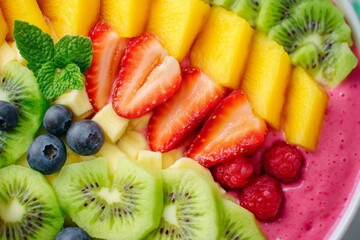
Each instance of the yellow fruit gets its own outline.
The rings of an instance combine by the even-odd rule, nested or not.
[[[137,160],[139,152],[142,150],[148,150],[149,148],[146,137],[143,134],[136,131],[131,130],[127,130],[125,133],[116,144],[119,149],[123,152],[132,160]]]
[[[84,0],[37,0],[43,13],[50,21],[50,25],[53,29],[55,33],[57,40],[61,38],[65,35],[82,35],[86,36],[94,25],[98,21],[100,13],[100,0],[90,0],[92,1]]]
[[[190,48],[195,38],[207,19],[208,15],[210,12],[210,6],[201,0],[184,0],[180,1],[166,0],[154,0],[151,6],[148,29],[148,31],[155,33],[160,39],[165,48],[168,50],[169,55],[173,56],[180,61],[184,59]]]
[[[128,119],[118,116],[113,109],[112,105],[113,104],[109,103],[98,112],[95,115],[92,119],[94,121],[98,123],[104,132],[105,137],[108,142],[113,143],[117,142],[120,138],[125,132],[127,128],[129,121]]]
[[[101,0],[101,18],[110,24],[118,33],[122,37],[128,38],[137,36],[141,34],[145,29],[148,16],[149,9],[151,1],[149,0]]]
[[[284,121],[283,125],[286,139],[289,143],[298,145],[310,150],[315,150],[318,140],[326,109],[328,100],[328,96],[324,90],[317,84],[313,78],[309,75],[300,67],[296,67],[293,72],[290,82],[284,109]]]
[[[4,73],[3,72],[4,67],[8,62],[13,61],[17,59],[17,55],[15,50],[5,41],[1,44],[0,45],[0,73]]]
[[[291,67],[291,61],[289,56],[281,46],[263,34],[258,33],[254,37],[253,43],[244,75],[241,87],[246,94],[255,112],[270,124],[270,126],[278,130],[281,124],[281,115],[285,98],[286,88],[290,77]]]
[[[234,89],[239,87],[247,57],[250,49],[251,41],[254,31],[246,20],[229,11],[228,11],[221,7],[212,7],[209,18],[196,40],[190,54],[190,61],[193,66],[201,68],[209,77],[221,85],[227,87]]]
[[[0,0],[0,6],[2,10],[5,19],[8,25],[8,29],[7,40],[13,40],[13,34],[12,36],[14,25],[14,21],[19,20],[27,22],[37,26],[43,31],[47,33],[51,34],[50,29],[46,22],[38,5],[36,0]]]
[[[0,9],[0,43],[1,45],[4,41],[8,32],[8,27],[3,15],[1,8]]]
[[[170,151],[166,152],[162,154],[162,168],[164,169],[168,168],[173,165],[176,161],[182,157],[183,157],[183,150],[181,148],[177,148]]]
[[[158,169],[158,170],[162,169],[162,155],[160,152],[156,152],[149,150],[140,150],[138,154],[138,156],[137,161],[143,165],[153,169]]]

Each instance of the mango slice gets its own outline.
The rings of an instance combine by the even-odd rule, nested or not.
[[[8,32],[8,27],[3,15],[1,8],[0,9],[0,43],[1,45],[4,41]]]
[[[298,145],[312,151],[316,149],[317,144],[325,114],[328,100],[328,96],[321,86],[316,83],[315,80],[300,67],[296,67],[293,72],[289,86],[286,102],[284,108],[283,125],[286,139],[289,143]]]
[[[257,33],[254,38],[250,56],[244,75],[243,81],[241,87],[246,94],[255,112],[266,121],[269,125],[275,129],[280,129],[281,121],[281,115],[285,98],[286,88],[290,77],[291,67],[291,61],[289,56],[281,46],[263,34]]]
[[[190,54],[190,61],[193,66],[201,68],[208,76],[219,84],[223,86],[235,89],[239,87],[250,48],[252,38],[254,31],[246,20],[229,11],[228,11],[221,7],[212,7],[209,18],[196,40]]]
[[[182,61],[188,52],[196,36],[207,19],[210,12],[210,6],[201,0],[184,0],[180,1],[166,0],[154,0],[151,6],[148,29],[148,31],[155,33],[160,39],[165,48],[168,50],[169,55],[174,56],[177,60]]]

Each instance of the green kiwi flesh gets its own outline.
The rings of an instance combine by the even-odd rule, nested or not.
[[[61,229],[63,225],[64,219],[54,191],[44,177],[40,173],[24,167],[16,165],[12,165],[0,169],[0,240],[11,239],[17,240],[32,239],[54,239]]]
[[[14,163],[22,155],[26,152],[42,122],[43,116],[48,106],[48,102],[43,97],[38,87],[36,79],[31,71],[17,62],[13,61],[8,63],[4,67],[4,76],[0,77],[0,100],[7,101],[15,105],[18,111],[18,124],[14,128],[7,130],[0,130],[0,168]]]
[[[121,158],[114,164],[110,164],[106,158],[99,158],[94,160],[68,165],[62,168],[59,175],[54,182],[54,186],[59,198],[60,204],[64,211],[76,224],[87,232],[91,237],[105,239],[141,239],[158,226],[163,208],[163,197],[162,180],[160,172],[153,172],[149,169],[146,169],[134,162],[125,158]]]
[[[262,2],[267,2],[263,0],[234,0],[232,5],[230,6],[230,10],[239,16],[243,18],[249,22],[252,26],[254,26],[260,10],[260,6],[262,5]]]
[[[170,168],[162,171],[164,188],[164,208],[159,227],[144,239],[155,240],[159,239],[164,240],[172,239],[195,240],[212,240],[218,239],[221,229],[222,211],[218,193],[216,193],[216,189],[208,183],[208,180],[204,178],[194,170],[183,168]]]
[[[229,200],[223,199],[224,219],[223,221],[224,227],[223,231],[221,235],[220,240],[264,240],[266,239],[259,227],[255,218],[253,214],[247,210],[243,208],[237,204]]]
[[[356,65],[356,58],[349,48],[352,44],[351,31],[350,27],[346,24],[342,12],[331,3],[327,1],[311,1],[299,5],[291,16],[277,25],[270,29],[269,36],[274,40],[284,47],[285,50],[289,53],[294,64],[302,66],[320,83],[328,87],[334,87],[339,84]],[[347,68],[341,69],[336,66],[330,66],[330,63],[336,62],[335,57],[341,55],[346,62],[351,63]],[[340,47],[340,43],[345,43],[349,47]],[[333,71],[340,71],[339,73]]]

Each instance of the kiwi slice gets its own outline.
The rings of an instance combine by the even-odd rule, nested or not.
[[[163,195],[161,175],[159,171],[156,172],[146,169],[134,162],[125,158],[121,158],[117,161],[111,162],[104,158],[99,158],[86,162],[77,163],[63,167],[59,175],[54,182],[54,186],[59,198],[61,206],[64,210],[76,224],[87,232],[91,237],[105,239],[141,239],[158,226],[163,208]]]
[[[14,128],[7,130],[0,130],[0,168],[12,164],[22,155],[26,152],[42,122],[43,116],[48,106],[48,102],[43,97],[38,87],[36,79],[31,71],[17,62],[13,61],[8,63],[4,67],[4,76],[0,76],[0,99],[11,103],[15,105],[18,111],[18,123]]]
[[[230,10],[232,11],[249,22],[252,26],[254,26],[260,10],[260,5],[262,8],[262,2],[266,2],[268,1],[258,0],[234,0],[232,6],[231,4]]]
[[[222,200],[224,211],[224,222],[223,220],[224,227],[223,231],[221,235],[220,240],[264,240],[266,239],[264,235],[260,229],[258,224],[254,216],[251,212],[247,210],[235,203],[229,200],[224,199]]]
[[[272,28],[269,33],[270,37],[283,46],[285,50],[289,53],[294,64],[302,66],[318,81],[326,86],[333,87],[342,81],[356,65],[355,57],[349,49],[339,44],[344,43],[348,45],[352,45],[351,31],[350,27],[345,23],[344,17],[340,10],[336,8],[333,4],[327,1],[309,1],[299,5],[294,12],[292,16]],[[333,65],[337,60],[335,58],[341,54],[345,63],[351,63],[346,69],[337,64]]]
[[[219,238],[221,222],[222,218],[218,195],[214,187],[209,184],[207,179],[204,178],[193,169],[179,168],[169,168],[162,171],[164,186],[164,208],[159,227],[144,239],[153,240],[181,239],[188,240],[214,240]]]
[[[17,240],[30,239],[54,239],[61,229],[64,221],[64,217],[61,212],[59,204],[54,191],[42,174],[31,169],[16,165],[12,165],[0,169],[0,239],[13,239]]]

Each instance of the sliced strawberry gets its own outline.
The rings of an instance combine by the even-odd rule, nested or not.
[[[214,165],[232,158],[240,154],[246,155],[252,153],[263,143],[267,129],[265,122],[254,114],[250,105],[244,93],[240,90],[235,90],[230,95],[223,99],[215,109],[213,113],[205,123],[198,136],[194,141],[189,150],[187,156],[194,159],[207,168]]]
[[[113,108],[118,115],[128,118],[134,118],[139,117],[152,110],[153,108],[171,98],[179,88],[181,81],[181,71],[180,66],[176,59],[167,55],[167,52],[156,37],[156,36],[150,33],[145,33],[142,35],[130,40],[121,63],[121,69],[117,78],[115,88],[112,97]]]
[[[93,48],[93,57],[91,66],[85,74],[86,78],[86,90],[93,107],[95,111],[98,111],[104,107],[109,100],[111,90],[114,81],[120,69],[120,62],[123,55],[127,40],[119,37],[117,33],[104,21],[101,21],[95,25],[89,35]]]
[[[179,91],[168,101],[156,108],[150,120],[148,128],[148,136],[150,148],[155,151],[165,152],[177,147],[182,139],[195,129],[204,119],[209,112],[221,101],[223,95],[223,91],[222,87],[213,81],[200,70],[201,69],[189,67],[182,72],[182,82]]]

